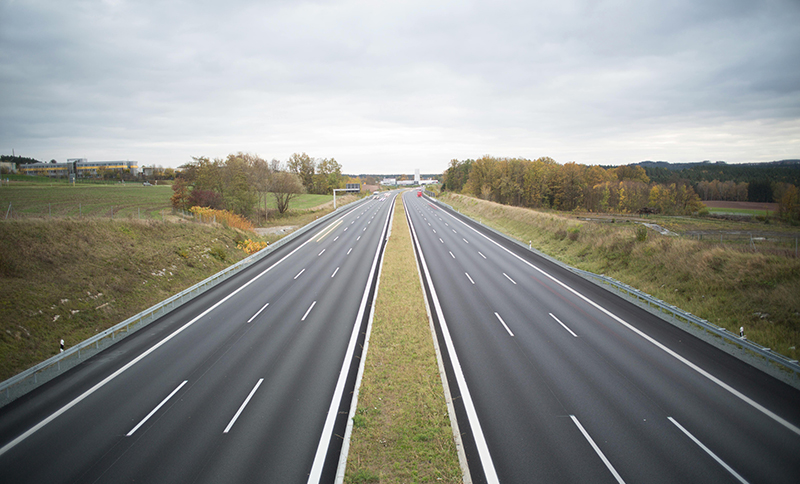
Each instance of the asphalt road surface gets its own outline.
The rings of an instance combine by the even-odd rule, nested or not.
[[[451,390],[473,482],[528,483],[532,482],[725,483],[800,482],[800,392],[753,368],[627,302],[520,247],[507,243],[479,226],[411,192],[404,195],[408,215]]]
[[[5,483],[238,482],[332,482],[336,468],[363,336],[394,198],[369,199],[309,235],[301,237],[196,299],[29,394],[0,409],[0,481]]]

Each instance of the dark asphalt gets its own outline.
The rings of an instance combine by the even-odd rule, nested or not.
[[[0,455],[0,481],[9,483],[134,482],[307,482],[318,447],[324,448],[319,472],[323,483],[332,481],[347,417],[336,410],[348,408],[360,352],[356,338],[362,338],[367,318],[363,311],[368,280],[374,285],[375,259],[382,248],[393,198],[380,201],[371,199],[310,235],[301,237],[201,296],[33,392],[0,409],[0,448],[8,444],[135,360],[134,364]],[[343,369],[346,377],[340,402],[332,399],[350,346],[352,362]],[[330,407],[334,409],[328,442],[320,443]],[[151,418],[136,428],[151,411]]]
[[[515,483],[542,482],[666,482],[800,482],[800,392],[530,252],[502,241],[479,225],[411,193],[404,196],[408,213],[433,286],[453,345],[449,349],[439,316],[434,317],[473,481]],[[453,351],[463,370],[463,384],[460,388],[453,363]],[[467,386],[475,411],[472,421],[469,416],[463,385]],[[480,454],[481,440],[486,441],[487,453]],[[474,430],[477,422],[483,437]],[[435,302],[429,297],[433,314]]]

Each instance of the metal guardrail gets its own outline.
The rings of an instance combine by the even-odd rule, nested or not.
[[[0,383],[0,407],[4,406],[75,366],[175,309],[188,302],[267,256],[284,245],[306,233],[352,207],[348,204],[298,229],[262,250],[251,255],[229,267],[151,307],[40,363]],[[362,203],[368,199],[364,198],[353,203]]]
[[[600,275],[574,268],[569,269],[585,278],[592,278],[604,284],[611,285],[617,290],[627,294],[646,304],[687,323],[696,325],[731,342],[741,346],[746,349],[754,352],[771,361],[794,371],[800,374],[800,366],[797,361],[772,351],[771,348],[765,347],[744,337],[738,336],[725,328],[713,324],[692,314],[614,279],[604,275]]]
[[[713,324],[692,314],[658,299],[648,294],[607,276],[581,270],[570,266],[522,242],[483,224],[479,221],[462,214],[451,206],[438,200],[426,191],[431,200],[438,204],[474,221],[493,233],[558,265],[590,281],[611,287],[619,292],[624,293],[660,312],[671,315],[676,320],[683,321],[687,324],[693,324],[733,344],[737,345],[787,369],[796,375],[800,375],[800,366],[798,360],[794,360],[750,340],[745,337],[741,337],[722,327]]]

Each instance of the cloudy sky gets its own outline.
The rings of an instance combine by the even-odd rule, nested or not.
[[[285,161],[294,152],[338,160],[347,173],[442,172],[451,158],[476,158],[485,154],[534,158],[548,155],[560,163],[625,164],[645,160],[750,162],[800,157],[800,0],[710,0],[400,1],[196,0],[178,1],[0,0],[0,154],[15,154],[42,159],[138,160],[143,165],[178,166],[196,156],[222,157],[239,150]]]

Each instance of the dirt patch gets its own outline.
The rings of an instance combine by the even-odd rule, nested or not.
[[[290,233],[299,227],[295,225],[288,225],[286,226],[280,226],[261,228],[254,228],[255,232],[260,236],[275,235],[284,235]]]
[[[746,202],[722,201],[704,201],[703,203],[710,208],[744,209],[749,210],[774,211],[778,210],[778,203]]]

